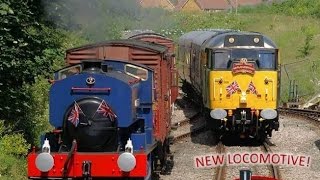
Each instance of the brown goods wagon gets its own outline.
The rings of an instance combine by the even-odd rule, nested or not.
[[[127,38],[130,39],[138,39],[144,41],[160,44],[168,47],[169,51],[168,52],[172,54],[174,54],[175,49],[174,42],[173,40],[164,36],[163,35],[152,32],[139,32]],[[176,64],[175,59],[174,57],[173,60],[169,65],[170,65],[171,76],[168,76],[168,81],[171,82],[172,82],[171,91],[171,102],[175,102],[177,98],[178,94],[178,72],[175,65]]]
[[[163,142],[170,131],[171,120],[170,116],[171,112],[170,108],[171,104],[170,99],[170,92],[172,84],[168,80],[168,76],[171,76],[170,64],[173,60],[173,56],[168,52],[168,48],[162,45],[138,40],[126,39],[128,40],[114,40],[91,44],[67,50],[66,53],[66,63],[70,65],[78,63],[83,60],[105,60],[109,59],[125,61],[134,61],[132,62],[143,64],[153,69],[154,71],[155,95],[156,95],[153,109],[155,118],[154,125],[154,129],[155,137]]]

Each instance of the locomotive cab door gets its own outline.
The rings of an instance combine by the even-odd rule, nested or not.
[[[202,75],[203,82],[202,83],[202,91],[203,99],[205,107],[209,108],[210,107],[209,102],[208,100],[210,96],[209,95],[209,90],[210,86],[209,81],[210,73],[212,65],[211,59],[212,61],[211,54],[211,50],[207,49],[203,52],[202,52],[204,56],[203,58],[204,58],[203,68]]]

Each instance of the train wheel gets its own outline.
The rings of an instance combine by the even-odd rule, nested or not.
[[[154,172],[157,174],[167,174],[168,171],[171,167],[170,159],[172,159],[172,156],[170,152],[170,141],[168,138],[162,143],[159,142],[157,147],[154,151],[153,158],[153,162]]]
[[[262,130],[260,129],[256,137],[259,142],[264,142],[267,137],[267,133],[265,132],[264,127]]]
[[[268,128],[267,133],[269,137],[272,137],[272,129],[270,128]]]
[[[203,112],[204,115],[205,113],[205,121],[206,125],[205,123],[206,126],[205,126],[207,130],[209,130],[215,132],[218,130],[220,122],[219,124],[219,120],[213,119],[212,118],[210,115],[210,110],[208,108],[204,108],[206,109]]]
[[[222,135],[221,131],[215,130],[216,131],[212,130],[211,131],[212,141],[213,145],[216,145],[220,142]]]
[[[171,168],[172,164],[171,162],[173,161],[173,157],[170,150],[170,145],[171,143],[169,138],[168,138],[164,141],[163,145],[163,149],[162,149],[164,156],[163,155],[162,165],[162,169],[161,174],[168,174],[168,173]]]

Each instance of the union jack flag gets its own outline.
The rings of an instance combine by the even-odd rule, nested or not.
[[[254,85],[252,81],[251,81],[248,86],[248,90],[253,94],[257,94],[258,93],[255,86]]]
[[[227,93],[230,95],[238,91],[240,88],[237,82],[235,81],[234,80],[231,84],[226,87]]]
[[[116,119],[117,117],[115,114],[107,104],[104,100],[103,100],[99,106],[97,112],[101,114],[106,117],[109,117],[111,121],[114,121],[115,117]]]
[[[79,122],[80,113],[83,113],[78,104],[75,101],[74,106],[70,113],[68,117],[68,121],[69,121],[76,127],[78,126]]]

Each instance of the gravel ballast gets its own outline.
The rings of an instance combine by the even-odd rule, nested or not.
[[[269,140],[276,146],[271,146],[273,153],[285,153],[289,154],[310,156],[311,160],[310,167],[288,166],[280,166],[281,180],[297,180],[304,179],[313,180],[320,179],[320,152],[317,145],[320,147],[320,125],[316,123],[311,123],[308,120],[286,116],[280,116],[280,127],[279,131],[273,133],[273,137]],[[210,132],[204,132],[197,135],[183,139],[183,140],[172,145],[171,150],[174,155],[174,166],[170,175],[161,175],[160,179],[165,180],[179,180],[196,179],[202,180],[213,179],[215,174],[215,168],[208,168],[196,169],[194,165],[194,157],[211,154],[217,154],[215,143]],[[252,166],[238,165],[240,166],[231,166],[227,168],[227,179],[233,179],[239,176],[239,170],[243,168],[248,168],[252,170],[254,175],[269,175],[269,171],[266,165]],[[236,152],[254,152],[261,151],[260,147],[250,147],[228,146],[226,151],[231,153]],[[182,109],[176,109],[173,118],[172,122],[177,122],[186,118],[186,113],[190,118],[191,109],[183,111]]]

